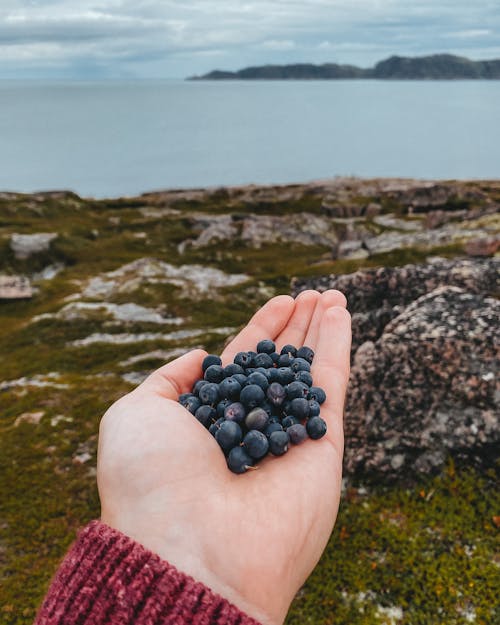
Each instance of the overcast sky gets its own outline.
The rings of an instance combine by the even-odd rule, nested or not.
[[[181,77],[204,73],[214,68],[235,70],[245,66],[269,63],[324,62],[348,63],[368,67],[392,54],[415,56],[447,51],[474,59],[500,58],[500,0],[145,0],[0,0],[0,78],[126,78]]]

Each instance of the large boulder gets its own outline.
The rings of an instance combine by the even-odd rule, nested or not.
[[[490,461],[495,448],[498,452],[500,441],[500,415],[498,409],[500,387],[497,380],[500,304],[497,300],[454,287],[439,287],[415,301],[385,327],[381,336],[376,342],[366,341],[356,352],[352,369],[346,412],[346,442],[345,469],[350,474],[381,473],[392,476],[399,474],[426,473],[441,468],[449,456],[474,459],[482,463]]]
[[[500,258],[454,260],[437,259],[429,264],[362,270],[349,275],[331,276],[310,280],[294,280],[293,289],[296,293],[306,288],[338,288],[346,294],[353,319],[353,362],[345,414],[346,434],[345,471],[348,475],[408,479],[419,473],[430,473],[438,470],[452,457],[487,466],[500,451],[500,389],[497,381],[500,304],[496,298],[499,291]]]
[[[11,235],[10,246],[16,258],[22,260],[30,257],[31,255],[43,252],[48,251],[51,241],[58,237],[57,233],[19,234],[15,233]]]

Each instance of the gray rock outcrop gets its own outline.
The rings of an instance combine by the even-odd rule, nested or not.
[[[15,233],[11,235],[10,246],[16,258],[22,260],[30,257],[31,255],[43,252],[48,250],[51,242],[59,235],[55,233],[19,234]]]
[[[294,283],[295,292],[307,288],[338,288],[346,294],[353,317],[353,362],[345,414],[346,437],[345,470],[347,475],[410,479],[419,473],[430,473],[441,469],[450,456],[488,466],[500,451],[500,387],[497,379],[500,339],[500,304],[498,300],[500,259],[488,259],[447,261],[439,258],[429,265],[409,265],[404,267],[364,270],[348,275]]]
[[[0,275],[0,300],[7,300],[30,299],[33,295],[33,290],[30,282],[28,278],[24,276],[8,275]]]

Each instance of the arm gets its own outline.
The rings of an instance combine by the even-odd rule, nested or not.
[[[308,345],[316,351],[312,372],[316,384],[327,391],[327,400],[322,407],[322,416],[328,423],[328,435],[319,441],[308,441],[280,458],[265,457],[258,470],[241,475],[232,475],[215,440],[177,401],[178,394],[188,391],[199,375],[205,351],[195,350],[157,370],[139,387],[113,405],[101,421],[98,456],[98,483],[101,502],[101,523],[87,527],[57,576],[44,605],[56,605],[59,595],[86,566],[88,550],[98,531],[97,550],[89,568],[90,578],[72,597],[72,610],[76,612],[83,601],[92,608],[102,599],[110,619],[78,617],[78,624],[115,622],[112,618],[124,600],[128,607],[116,623],[246,623],[282,624],[295,594],[317,563],[331,533],[339,504],[343,446],[342,411],[349,370],[350,318],[345,309],[345,298],[335,290],[320,294],[309,290],[294,299],[282,295],[267,302],[222,354],[223,363],[228,364],[239,350],[252,349],[261,338],[273,338],[279,347],[287,343]],[[144,607],[159,600],[165,613],[175,613],[187,601],[191,611],[185,620],[141,621],[125,614],[140,614]],[[144,573],[141,557],[161,568],[150,578]],[[38,624],[73,623],[68,619],[47,621],[42,607]],[[112,546],[108,568],[103,563],[107,552],[104,545],[124,546],[117,553]],[[183,594],[186,587],[194,589],[194,604]],[[104,584],[95,600],[95,584]],[[191,609],[201,610],[198,622]],[[177,594],[179,576],[183,590]],[[109,572],[118,565],[118,576]],[[133,592],[137,583],[140,589],[136,597]],[[206,616],[213,609],[212,621]]]

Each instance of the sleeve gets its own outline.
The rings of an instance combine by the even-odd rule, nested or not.
[[[162,625],[261,625],[256,621],[242,612],[232,604],[127,536],[99,521],[91,521],[79,534],[53,578],[47,594],[38,612],[34,625]]]

